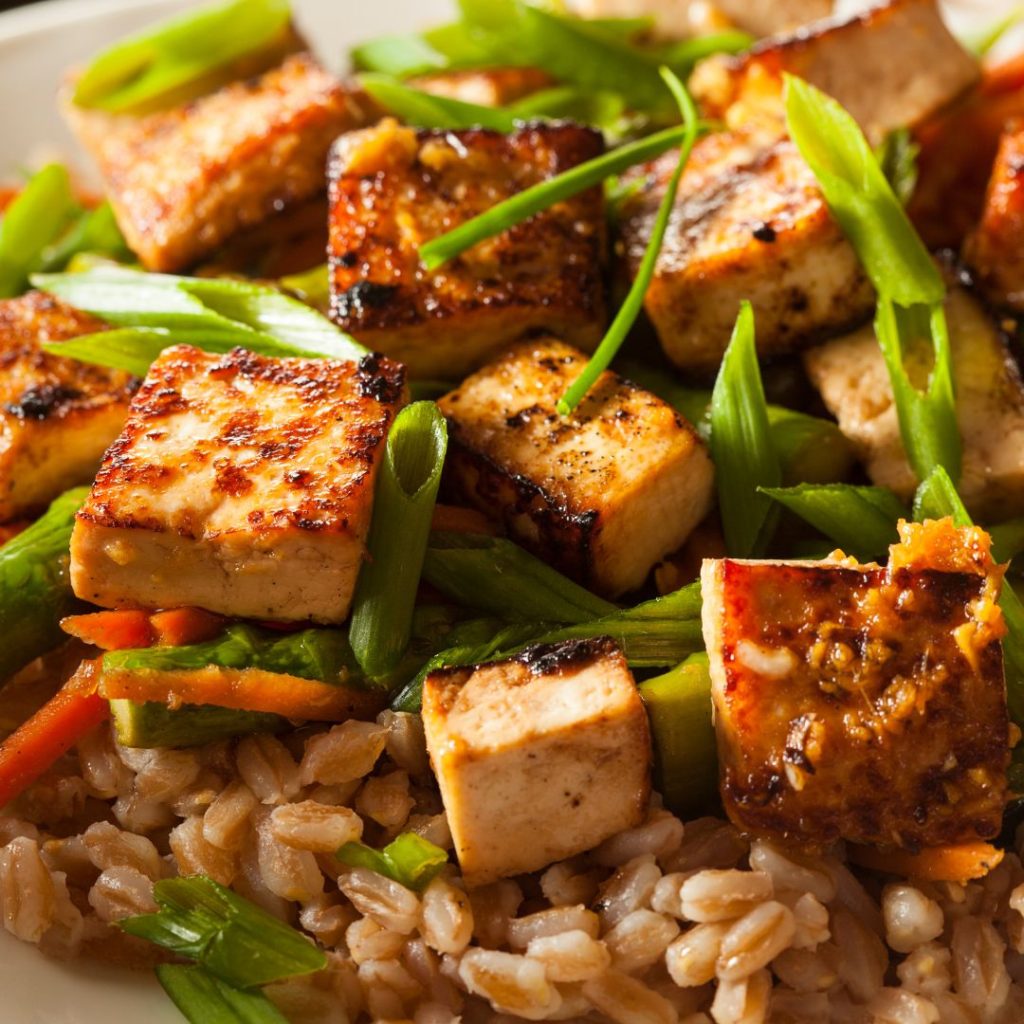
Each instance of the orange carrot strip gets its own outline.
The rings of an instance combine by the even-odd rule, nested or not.
[[[185,607],[153,613],[149,618],[155,637],[156,644],[167,646],[184,646],[203,642],[212,639],[220,633],[224,626],[224,619],[220,616],[202,609],[191,607]]]
[[[155,640],[147,612],[132,610],[116,610],[66,617],[61,622],[61,628],[70,635],[105,650],[116,650],[149,647]]]
[[[862,867],[872,870],[930,881],[964,882],[983,877],[1002,861],[1004,852],[988,843],[976,841],[957,845],[923,849],[916,853],[900,850],[881,850],[875,847],[852,845],[848,848],[850,860]]]
[[[498,527],[479,511],[473,509],[447,505],[437,504],[434,509],[431,526],[431,530],[464,533],[489,535],[493,536],[499,533]]]
[[[96,693],[97,662],[85,662],[58,693],[0,744],[0,806],[6,805],[43,774],[83,736],[109,717],[109,704]]]

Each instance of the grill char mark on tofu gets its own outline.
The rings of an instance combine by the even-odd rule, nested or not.
[[[31,512],[71,486],[91,480],[105,449],[123,426],[135,382],[131,375],[48,354],[39,347],[42,342],[58,342],[105,329],[105,324],[62,303],[44,293],[32,292],[18,298],[0,301],[0,522]]]
[[[366,124],[373,110],[363,95],[346,88],[305,52],[287,57],[281,65],[252,80],[236,82],[198,100],[173,109],[136,118],[116,118],[66,105],[66,113],[77,135],[98,164],[120,226],[130,246],[149,270],[168,272],[183,269],[213,251],[239,231],[259,224],[271,215],[322,192],[325,162],[330,145],[339,134]]]
[[[705,639],[710,653],[723,798],[729,817],[744,830],[809,846],[825,846],[841,838],[857,842],[914,848],[990,838],[999,833],[1006,796],[1008,728],[999,633],[987,639],[981,622],[995,600],[988,578],[968,572],[946,572],[906,565],[892,569],[831,563],[797,564],[719,560],[706,562],[702,573]]]
[[[171,607],[190,604],[237,617],[291,621],[341,622],[347,615],[370,521],[375,475],[390,424],[406,397],[403,368],[381,357],[369,356],[358,362],[267,358],[239,349],[221,357],[181,345],[165,351],[153,365],[132,405],[128,424],[107,453],[72,536],[71,578],[78,596],[107,607]]]
[[[543,339],[519,344],[438,402],[449,423],[449,452],[446,467],[446,486],[456,499],[500,520],[516,541],[587,586],[612,597],[642,585],[653,565],[680,545],[707,512],[712,499],[713,467],[704,445],[690,425],[663,400],[609,372],[604,373],[571,417],[561,417],[555,403],[585,364],[586,356],[560,341]]]
[[[724,354],[741,300],[753,302],[757,326],[757,346],[761,356],[788,352],[864,320],[874,307],[874,294],[851,246],[830,214],[814,178],[791,141],[753,131],[720,132],[698,141],[685,172],[644,306],[668,357],[680,368],[713,373]],[[621,245],[630,276],[636,273],[648,245],[656,214],[677,159],[671,152],[637,172],[645,177],[644,188],[623,205]]]
[[[475,246],[433,273],[419,263],[420,245],[483,212],[509,196],[602,153],[602,136],[588,128],[566,124],[527,125],[508,135],[481,129],[461,131],[412,130],[387,119],[376,127],[344,136],[335,146],[329,166],[331,318],[360,341],[405,363],[412,376],[453,378],[471,372],[506,345],[532,332],[551,331],[588,350],[599,342],[605,322],[604,270],[606,263],[606,230],[601,189],[591,189]]]
[[[604,638],[537,647],[502,662],[434,671],[424,681],[423,716],[428,748],[441,791],[463,876],[470,887],[538,869],[591,848],[622,829],[636,826],[643,818],[650,787],[651,743],[646,712],[622,652],[613,641]]]
[[[964,444],[964,462],[959,490],[969,510],[980,518],[994,522],[1018,514],[1024,498],[1024,384],[1001,329],[974,295],[963,287],[953,287],[946,300],[959,424]],[[873,482],[892,489],[903,498],[910,498],[918,482],[905,456],[889,378],[873,328],[869,325],[846,337],[837,338],[805,353],[804,360],[808,375],[843,432],[849,438]],[[926,342],[908,351],[906,361],[912,378],[923,383],[931,363],[931,345]]]

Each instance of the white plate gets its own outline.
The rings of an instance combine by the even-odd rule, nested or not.
[[[149,22],[194,5],[197,0],[54,0],[0,15],[0,94],[4,99],[0,133],[0,182],[38,155],[55,152],[85,169],[88,162],[79,154],[56,113],[54,99],[62,75],[70,65],[81,62],[106,43]],[[117,1024],[128,1021],[149,1024],[182,1024],[182,1020],[150,974],[81,964],[58,964],[45,959],[34,947],[21,943],[0,929],[0,1024]],[[451,15],[450,0],[292,0],[302,27],[327,65],[342,68],[348,47],[361,40],[437,22]]]

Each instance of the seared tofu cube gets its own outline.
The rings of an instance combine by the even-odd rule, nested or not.
[[[685,171],[644,306],[668,357],[680,368],[710,373],[716,369],[726,348],[742,301],[749,298],[755,310],[758,352],[765,356],[786,352],[853,326],[871,314],[875,295],[850,244],[830,214],[816,180],[791,141],[750,131],[715,133],[697,142]],[[679,155],[671,151],[643,170],[643,187],[622,206],[621,244],[628,273],[635,274],[647,248],[659,206]]]
[[[330,145],[339,134],[367,123],[369,105],[362,95],[343,86],[308,54],[296,54],[258,78],[232,83],[205,97],[173,109],[143,116],[114,118],[68,105],[67,114],[80,140],[97,162],[122,233],[141,261],[151,271],[178,271],[206,256],[240,230],[250,228],[283,209],[324,191],[324,166]]]
[[[731,820],[747,832],[819,848],[840,840],[913,849],[992,838],[1000,831],[1007,793],[1008,725],[1000,643],[1001,617],[997,606],[998,580],[972,571],[948,571],[895,561],[889,568],[845,562],[789,563],[722,560],[705,562],[702,578],[704,637],[710,657],[723,802]]]
[[[801,77],[838,100],[856,119],[872,141],[877,143],[891,130],[916,125],[969,89],[980,77],[980,64],[954,37],[944,23],[936,0],[889,0],[840,20],[824,20],[791,34],[768,38],[743,54],[732,57],[712,57],[700,65],[690,83],[707,114],[725,118],[730,126],[740,126],[756,119],[783,120],[782,100],[783,72]]]
[[[426,677],[423,694],[423,719],[428,750],[440,788],[463,877],[470,887],[531,871],[585,851],[642,820],[649,794],[652,754],[647,715],[625,658],[613,641],[605,638],[534,647],[508,660],[473,667],[436,670]]]
[[[554,85],[554,80],[540,68],[520,67],[451,70],[423,75],[410,79],[410,85],[436,95],[482,106],[501,107],[509,105],[531,94]]]
[[[398,365],[372,355],[358,362],[266,358],[238,348],[227,355],[208,354],[189,346],[175,346],[157,358],[132,404],[127,426],[108,451],[71,536],[71,581],[77,596],[104,607],[172,607],[192,605],[240,618],[338,623],[347,617],[371,517],[375,477],[391,421],[405,399],[404,374]]]
[[[459,500],[502,522],[511,536],[548,562],[592,589],[613,597],[642,585],[655,563],[679,547],[708,511],[712,500],[713,468],[705,446],[692,427],[663,400],[610,372],[604,372],[573,414],[562,418],[555,404],[586,363],[585,355],[558,340],[541,339],[519,344],[438,402],[450,426],[445,483]]]
[[[508,197],[600,154],[604,146],[599,132],[569,124],[528,125],[508,135],[488,130],[417,131],[386,120],[376,127],[342,137],[335,146],[330,165],[330,240],[331,308],[333,319],[361,342],[405,363],[413,377],[457,378],[467,374],[510,343],[532,332],[551,331],[590,351],[603,333],[605,314],[604,279],[606,235],[602,193],[599,187],[580,194],[474,247],[434,272],[426,271],[419,259],[419,245],[462,224]]]
[[[90,482],[108,445],[115,439],[124,424],[135,381],[128,374],[49,354],[40,348],[42,342],[58,342],[105,329],[105,324],[42,293],[31,292],[21,297],[0,301],[0,522],[38,510],[67,488]]]
[[[1017,123],[1002,135],[988,187],[980,223],[966,240],[964,254],[973,271],[976,280],[991,302],[1018,312],[1024,312],[1024,172],[1024,125]]]
[[[958,489],[970,512],[989,522],[1019,515],[1024,502],[1024,385],[1001,328],[975,296],[962,287],[953,287],[946,300],[958,420],[963,442],[963,467]],[[869,325],[847,336],[829,342],[804,354],[807,373],[864,465],[871,480],[909,500],[918,482],[904,452],[890,381],[873,328]],[[931,365],[932,351],[930,341],[907,348],[906,360],[912,379],[923,380]]]

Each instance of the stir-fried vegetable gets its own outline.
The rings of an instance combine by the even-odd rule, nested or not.
[[[153,701],[137,702],[124,699],[111,699],[108,704],[118,742],[127,747],[154,748],[178,748],[202,745],[235,736],[266,732],[278,732],[288,728],[288,721],[280,715],[207,705],[187,705],[171,708],[167,704]]]
[[[407,832],[400,835],[380,850],[375,849],[361,842],[347,842],[337,852],[336,857],[342,864],[353,868],[364,867],[391,879],[412,890],[421,890],[436,876],[448,861],[447,852],[415,833]]]

